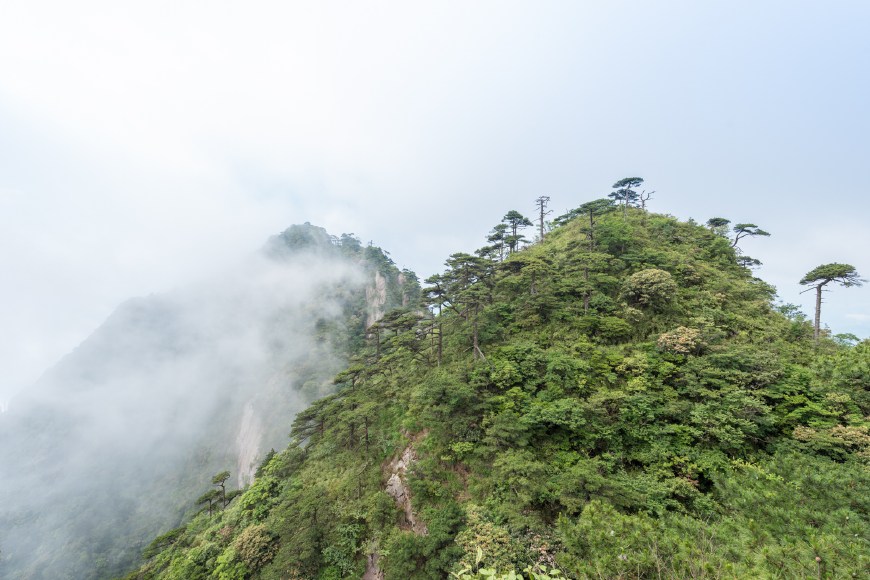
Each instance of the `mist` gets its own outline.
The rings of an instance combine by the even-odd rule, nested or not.
[[[270,448],[284,449],[294,413],[332,388],[331,379],[344,362],[343,341],[362,317],[355,297],[364,296],[367,263],[321,245],[291,250],[276,236],[265,251],[190,286],[124,302],[87,340],[48,371],[36,384],[11,401],[8,411],[0,416],[0,576],[23,578],[73,578],[106,577],[123,571],[153,536],[172,528],[195,509],[194,500],[211,487],[211,474],[228,469],[231,473],[230,488],[248,485],[259,462]]]
[[[641,176],[655,193],[650,210],[704,222],[714,215],[757,224],[773,236],[747,244],[746,252],[765,263],[758,274],[778,288],[783,299],[813,311],[812,297],[797,283],[806,272],[824,262],[849,262],[867,277],[870,200],[865,183],[843,185],[845,176],[862,175],[868,156],[870,82],[864,56],[870,52],[870,4],[667,0],[660,2],[456,2],[296,3],[267,0],[238,4],[181,0],[145,3],[32,1],[0,3],[0,270],[9,282],[0,289],[0,402],[20,390],[79,342],[124,298],[167,288],[223,256],[243,251],[299,215],[335,231],[355,232],[390,248],[396,261],[426,276],[439,272],[446,255],[479,247],[506,210],[532,213],[537,196],[551,196],[554,216],[609,193],[611,183],[626,176]],[[834,292],[822,315],[833,331],[870,336],[870,286]]]

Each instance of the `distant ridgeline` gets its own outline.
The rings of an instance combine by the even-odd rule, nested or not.
[[[89,338],[46,373],[39,382],[11,402],[0,418],[0,578],[89,579],[115,577],[133,568],[154,536],[196,515],[196,497],[212,488],[232,497],[231,489],[251,484],[255,469],[272,448],[283,449],[295,414],[316,399],[335,390],[332,379],[365,342],[366,323],[403,304],[420,304],[420,285],[412,272],[400,271],[380,248],[362,245],[354,236],[331,237],[321,227],[297,224],[269,240],[263,252],[238,269],[189,288],[125,302]],[[225,469],[231,473],[216,488],[211,478]]]
[[[308,405],[292,422],[291,444],[259,465],[254,482],[239,497],[198,513],[154,540],[129,578],[240,579],[509,577],[634,578],[847,578],[868,576],[870,485],[870,343],[815,337],[812,323],[792,306],[773,307],[774,288],[755,277],[737,247],[740,237],[768,234],[752,224],[736,224],[733,239],[726,219],[714,218],[705,227],[644,211],[649,195],[630,197],[638,178],[619,181],[624,197],[587,203],[545,227],[545,198],[540,198],[539,240],[525,243],[521,232],[533,222],[514,210],[488,234],[486,247],[449,256],[446,272],[427,278],[422,305],[398,297],[399,284],[387,285],[386,315],[373,325],[358,324],[349,362],[333,379],[339,390]],[[285,244],[308,244],[321,230],[285,231]],[[335,250],[358,256],[377,252],[341,239]]]

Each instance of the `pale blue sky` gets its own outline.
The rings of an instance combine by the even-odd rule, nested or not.
[[[385,247],[399,264],[429,276],[454,251],[473,249],[509,208],[531,213],[535,197],[548,194],[557,213],[603,194],[620,177],[640,174],[656,192],[651,209],[701,221],[716,215],[756,223],[774,235],[745,243],[746,252],[765,261],[758,274],[778,287],[783,298],[811,310],[811,297],[798,295],[801,275],[821,262],[848,261],[870,278],[867,169],[870,127],[870,3],[782,1],[588,2],[147,2],[149,3],[6,1],[0,4],[0,262],[4,277],[0,306],[1,397],[25,385],[87,335],[123,299],[185,284],[255,250],[267,236],[295,222],[310,220],[338,233],[346,230]],[[822,316],[834,331],[870,336],[870,287],[833,290]]]

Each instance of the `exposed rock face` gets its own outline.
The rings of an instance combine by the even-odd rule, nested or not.
[[[261,444],[263,437],[263,428],[262,423],[255,411],[252,403],[248,402],[244,408],[240,426],[236,441],[238,451],[237,462],[238,486],[242,488],[252,483],[256,469],[256,465],[261,453]]]
[[[407,483],[407,472],[418,459],[413,444],[426,435],[426,431],[415,436],[399,456],[390,461],[385,467],[385,475],[389,474],[385,487],[385,492],[393,498],[404,514],[400,527],[417,535],[428,535],[428,529],[424,522],[417,518],[413,511],[410,489]],[[365,572],[361,580],[384,580],[384,574],[377,564],[380,557],[376,547],[371,547],[367,559]]]
[[[378,567],[379,554],[375,552],[368,555],[366,563],[366,569],[362,578],[362,580],[384,580],[385,576],[383,571]]]
[[[366,305],[367,313],[366,328],[370,327],[382,318],[385,313],[385,307],[387,300],[387,282],[385,277],[378,271],[376,271],[372,285],[366,287]]]
[[[407,307],[410,301],[410,299],[407,292],[402,291],[402,307]],[[404,288],[406,281],[406,276],[402,273],[400,273],[397,278],[397,282],[400,287]]]
[[[407,471],[418,459],[412,443],[407,446],[399,457],[390,462],[389,467],[390,474],[384,490],[392,497],[403,511],[405,516],[401,526],[404,529],[413,531],[416,535],[428,535],[428,530],[424,522],[418,519],[413,511],[410,490],[407,484]]]

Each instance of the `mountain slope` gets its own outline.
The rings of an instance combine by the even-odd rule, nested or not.
[[[265,463],[251,487],[224,510],[201,514],[151,544],[144,566],[130,578],[442,578],[459,569],[487,565],[503,570],[555,565],[570,577],[861,577],[868,571],[870,484],[867,468],[870,367],[870,343],[847,348],[826,339],[814,343],[810,324],[800,315],[787,316],[770,305],[775,291],[740,265],[729,241],[704,227],[632,209],[570,219],[543,241],[500,260],[503,247],[450,256],[447,272],[429,279],[428,303],[435,316],[413,311],[390,313],[370,331],[349,367],[336,377],[340,392],[319,400],[295,418],[292,445]]]
[[[0,488],[0,577],[70,579],[111,577],[129,569],[152,536],[177,524],[196,509],[191,500],[216,472],[231,471],[230,487],[249,485],[255,467],[270,449],[285,447],[289,422],[311,401],[333,390],[331,377],[343,367],[368,318],[416,297],[420,290],[412,276],[399,271],[379,248],[363,247],[352,236],[333,239],[322,229],[307,225],[294,226],[270,240],[262,252],[234,270],[192,287],[125,302],[92,336],[55,366],[0,417],[0,463],[4,470]]]

